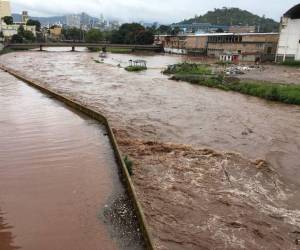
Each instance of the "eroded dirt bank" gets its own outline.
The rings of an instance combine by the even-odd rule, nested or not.
[[[1,62],[25,75],[38,81],[55,90],[102,112],[111,120],[124,155],[129,155],[134,163],[134,181],[149,222],[158,249],[257,249],[298,249],[300,196],[299,192],[300,182],[299,164],[300,160],[300,107],[285,105],[260,100],[253,97],[171,81],[161,75],[159,70],[152,70],[139,74],[130,74],[119,68],[104,64],[97,64],[92,60],[97,54],[81,53],[56,53],[24,52],[6,55],[0,58]],[[167,64],[169,58],[158,56],[147,60],[156,68],[159,60]],[[213,148],[223,152],[238,152],[244,156],[232,153],[217,153],[212,150],[202,150],[197,148]],[[174,62],[174,56],[169,60]]]

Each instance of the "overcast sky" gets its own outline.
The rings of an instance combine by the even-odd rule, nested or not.
[[[11,0],[12,9],[14,13],[18,13],[24,10],[28,10],[31,16],[49,16],[85,12],[98,18],[102,12],[105,17],[113,18],[117,18],[123,21],[158,21],[161,23],[170,23],[180,21],[186,18],[194,17],[192,16],[205,14],[209,10],[216,8],[227,7],[238,7],[262,16],[263,14],[276,20],[279,21],[281,15],[291,7],[299,3],[299,0],[213,0]]]

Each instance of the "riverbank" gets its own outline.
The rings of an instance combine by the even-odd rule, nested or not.
[[[269,102],[245,95],[173,81],[160,74],[160,70],[149,70],[135,75],[119,68],[93,62],[90,53],[61,53],[23,52],[17,55],[13,54],[5,55],[0,61],[27,77],[35,79],[45,86],[103,113],[109,118],[124,156],[128,155],[133,164],[133,180],[148,221],[154,238],[156,249],[210,249],[214,248],[231,249],[241,249],[241,245],[249,249],[280,248],[281,244],[287,249],[295,248],[296,232],[299,227],[299,148],[300,143],[299,108],[295,106]],[[160,68],[183,57],[157,55],[142,57],[149,62],[149,66],[156,65]],[[114,55],[116,61],[120,59],[127,63],[132,56]]]
[[[171,79],[178,81],[185,81],[194,84],[210,87],[216,88],[227,91],[233,91],[261,98],[272,101],[282,102],[288,104],[295,104],[300,105],[300,85],[291,85],[276,83],[271,83],[265,82],[240,80],[237,78],[227,77],[222,74],[218,73],[213,73],[209,66],[185,63],[182,64],[172,65],[167,68],[164,72],[164,74],[172,75]]]

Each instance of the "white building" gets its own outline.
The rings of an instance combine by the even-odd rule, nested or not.
[[[282,16],[280,37],[277,51],[276,60],[278,62],[282,62],[288,60],[300,60],[300,4],[298,4],[285,13],[283,17]]]
[[[11,11],[10,4],[9,0],[0,0],[0,19],[6,16],[11,16]]]
[[[4,37],[6,38],[10,38],[14,35],[18,33],[18,30],[20,26],[20,24],[16,24],[8,25],[2,21],[2,23],[0,20],[0,31],[2,31]],[[36,26],[23,25],[25,31],[31,31],[36,38]]]

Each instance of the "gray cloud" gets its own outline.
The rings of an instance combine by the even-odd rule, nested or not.
[[[97,17],[102,13],[107,17],[113,18],[117,18],[124,21],[158,21],[164,23],[169,23],[178,21],[192,17],[196,14],[200,15],[205,13],[209,10],[222,7],[237,7],[248,10],[260,16],[264,14],[269,17],[279,20],[281,15],[289,8],[300,2],[297,0],[247,0],[167,0],[82,0],[50,0],[46,1],[36,0],[11,0],[12,10],[19,13],[23,10],[28,10],[32,16],[49,16],[85,12]]]

